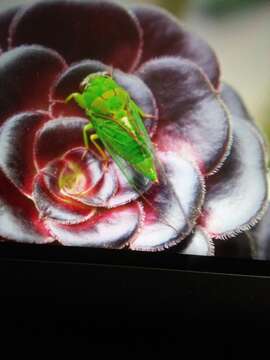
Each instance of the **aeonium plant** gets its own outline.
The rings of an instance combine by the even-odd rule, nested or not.
[[[3,240],[40,244],[55,243],[67,245],[151,251],[172,250],[185,253],[212,255],[220,253],[220,244],[235,243],[240,249],[249,247],[246,232],[260,220],[267,203],[267,187],[264,142],[238,94],[230,86],[220,82],[219,63],[213,50],[198,36],[187,31],[176,19],[160,8],[151,6],[134,6],[127,9],[110,1],[40,1],[30,5],[16,7],[0,14],[0,118],[1,122],[0,145],[0,235]],[[108,74],[139,111],[148,145],[156,167],[157,181],[153,181],[126,158],[124,152],[117,154],[112,144],[120,140],[119,130],[128,132],[128,140],[134,139],[133,144],[143,146],[130,129],[133,113],[118,119],[110,115],[105,120],[120,124],[107,144],[99,138],[95,127],[83,135],[83,129],[93,121],[93,98],[83,103],[65,100],[72,94],[83,94],[82,81],[91,74]],[[110,98],[113,105],[121,103],[120,93],[106,87],[98,89],[99,115],[105,114],[108,109],[103,110],[104,99]],[[131,152],[130,143],[126,141],[126,153]]]

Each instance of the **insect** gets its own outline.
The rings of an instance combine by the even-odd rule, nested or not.
[[[141,108],[133,101],[128,92],[113,79],[112,73],[104,71],[95,73],[89,75],[81,82],[82,92],[76,92],[71,94],[67,97],[66,102],[74,99],[79,106],[84,109],[90,122],[83,128],[83,139],[86,149],[89,149],[90,141],[94,145],[104,161],[106,165],[109,159],[106,153],[97,140],[101,142],[108,153],[123,171],[123,160],[126,162],[138,172],[151,181],[158,183],[158,177],[155,162],[155,155],[151,141],[142,119],[145,118],[154,118],[154,115],[145,114]]]
[[[152,209],[157,210],[153,204],[141,193],[137,185],[126,170],[126,163],[130,166],[146,179],[154,183],[159,183],[157,168],[162,175],[162,180],[165,176],[165,172],[155,154],[154,148],[143,121],[146,118],[155,118],[155,116],[149,114],[145,114],[142,109],[138,106],[125,89],[117,83],[110,72],[105,71],[94,73],[89,75],[81,82],[82,92],[78,92],[72,93],[66,98],[66,102],[74,99],[79,106],[84,110],[90,122],[83,129],[83,140],[87,151],[91,141],[106,164],[109,160],[104,148],[118,166],[130,184],[144,199]],[[168,219],[161,209],[158,209],[160,220],[162,222],[171,228],[177,233],[177,231],[172,223],[172,219]],[[184,213],[181,203],[179,205],[180,211]],[[99,144],[98,139],[102,143],[103,147]],[[175,224],[179,223],[177,218]]]

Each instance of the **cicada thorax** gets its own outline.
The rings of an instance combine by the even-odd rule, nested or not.
[[[96,76],[89,83],[85,88],[83,94],[84,100],[88,109],[95,113],[99,114],[108,115],[120,109],[124,108],[125,104],[127,100],[127,93],[110,77]]]

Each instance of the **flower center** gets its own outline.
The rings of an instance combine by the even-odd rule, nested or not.
[[[65,165],[60,173],[58,180],[58,184],[59,188],[62,193],[68,193],[73,195],[82,193],[86,189],[87,183],[87,178],[86,176],[80,167],[77,163],[71,161],[67,161],[66,165]]]

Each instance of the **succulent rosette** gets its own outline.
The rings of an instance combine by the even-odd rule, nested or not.
[[[0,235],[3,240],[42,244],[54,242],[65,245],[156,251],[172,248],[184,253],[212,255],[216,244],[247,230],[259,220],[264,210],[267,197],[267,183],[263,140],[240,98],[231,87],[220,83],[219,65],[214,52],[203,40],[188,31],[171,16],[160,8],[137,6],[126,8],[114,3],[102,1],[88,1],[58,0],[40,2],[11,9],[0,14],[0,119],[1,123],[0,144],[0,204]],[[164,171],[160,172],[158,184],[154,184],[129,169],[129,175],[140,182],[140,191],[135,191],[112,160],[106,168],[94,148],[86,153],[81,132],[88,120],[82,110],[74,103],[65,103],[66,96],[78,90],[82,79],[89,74],[105,70],[111,67],[117,82],[128,91],[131,97],[145,112],[155,116],[144,121],[156,151],[156,155]]]

